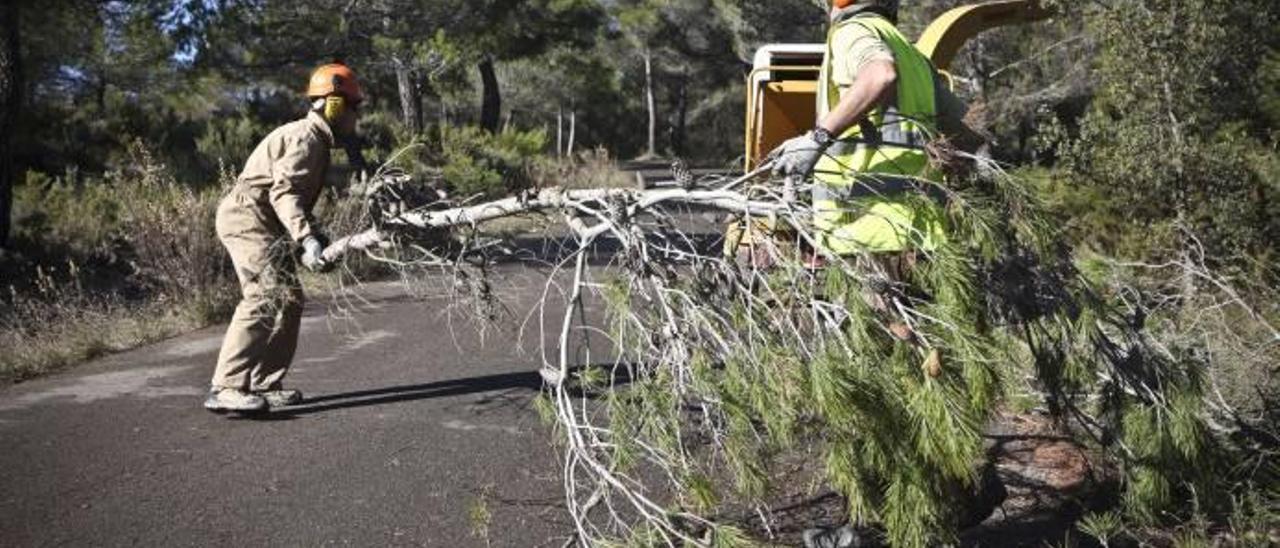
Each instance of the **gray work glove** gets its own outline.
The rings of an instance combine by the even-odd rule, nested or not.
[[[323,252],[327,244],[323,236],[318,236],[313,234],[306,237],[302,242],[303,252],[301,260],[305,267],[314,272],[326,272],[331,269],[333,264],[323,259]]]
[[[805,548],[860,548],[863,544],[863,540],[851,526],[845,525],[841,527],[832,529],[816,528],[804,530],[802,538]]]
[[[769,157],[774,159],[773,175],[806,177],[813,171],[814,167],[825,151],[827,147],[817,142],[813,137],[813,133],[809,132],[801,136],[789,139],[769,154]]]

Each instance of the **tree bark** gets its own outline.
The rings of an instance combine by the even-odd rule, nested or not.
[[[563,156],[563,109],[558,107],[557,112],[556,152],[556,156]]]
[[[572,157],[575,142],[576,132],[576,110],[571,108],[569,122],[569,129],[567,149],[566,155]]]
[[[422,130],[421,91],[415,77],[415,71],[399,57],[393,57],[392,60],[396,77],[402,113],[403,123],[412,135],[418,135]]]
[[[650,157],[656,157],[656,111],[653,87],[652,66],[652,55],[650,50],[646,48],[643,54],[643,58],[645,70],[645,85],[646,103],[648,111],[648,130],[647,151],[646,155]]]
[[[760,175],[763,170],[742,176],[718,190],[694,190],[683,188],[671,188],[642,190],[630,188],[578,189],[565,190],[557,187],[542,189],[535,194],[509,197],[475,205],[441,210],[416,210],[403,214],[388,222],[392,225],[432,228],[473,225],[482,222],[526,212],[571,208],[576,204],[607,201],[625,203],[626,212],[625,219],[634,219],[639,212],[656,207],[663,203],[697,204],[726,211],[763,217],[785,215],[793,205],[780,202],[748,199],[743,193],[731,189]],[[396,245],[377,226],[336,239],[323,251],[322,256],[326,261],[335,262],[350,252]],[[622,225],[607,220],[585,229],[597,235]]]
[[[688,75],[681,75],[677,88],[675,110],[670,133],[670,139],[673,153],[678,157],[683,157],[685,153],[686,132],[688,104]]]
[[[15,2],[0,2],[0,249],[8,248],[11,221],[12,191],[16,176],[12,146],[22,95],[22,80],[19,43],[19,9]]]
[[[482,128],[491,133],[497,132],[500,120],[501,102],[500,91],[492,57],[486,57],[478,65],[483,87],[483,97],[480,122]]]

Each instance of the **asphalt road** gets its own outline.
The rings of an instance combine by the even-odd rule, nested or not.
[[[524,321],[546,279],[545,273],[509,265],[495,289],[513,315],[481,339],[436,286],[415,297],[390,282],[366,287],[353,319],[333,319],[331,304],[321,297],[308,304],[298,356],[286,382],[308,395],[303,405],[276,410],[260,419],[239,419],[210,414],[201,408],[224,328],[212,327],[144,348],[107,357],[55,375],[0,390],[0,546],[205,546],[209,545],[278,546],[360,545],[484,546],[483,528],[493,546],[560,546],[570,530],[561,503],[560,466],[547,428],[541,425],[530,402],[540,389],[537,316]]]

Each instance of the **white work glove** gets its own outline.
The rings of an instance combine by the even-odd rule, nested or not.
[[[326,246],[324,239],[315,235],[309,235],[302,241],[303,252],[301,260],[305,267],[314,272],[327,272],[333,264],[323,259],[323,252]]]
[[[789,139],[769,154],[774,160],[773,175],[804,177],[807,176],[813,171],[814,167],[827,148],[815,140],[811,131],[803,135]]]

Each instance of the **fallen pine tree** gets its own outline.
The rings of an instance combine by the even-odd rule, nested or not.
[[[921,180],[912,201],[943,193],[949,234],[943,246],[919,254],[904,283],[887,274],[885,262],[872,256],[825,256],[817,250],[806,184],[773,179],[762,169],[737,179],[685,180],[678,188],[561,190],[553,187],[476,205],[405,203],[412,180],[394,173],[375,179],[367,228],[337,240],[324,253],[333,262],[358,251],[405,268],[430,264],[458,268],[488,257],[479,239],[455,238],[444,248],[427,243],[443,229],[465,232],[495,218],[536,213],[561,217],[573,243],[552,269],[570,275],[556,346],[544,366],[545,408],[564,450],[563,484],[577,543],[584,545],[733,545],[750,541],[739,526],[718,518],[717,510],[731,499],[755,506],[767,530],[766,499],[777,486],[770,465],[801,447],[819,448],[824,483],[841,495],[854,525],[881,527],[893,545],[915,546],[954,542],[985,457],[982,431],[995,414],[1016,402],[1042,410],[1070,433],[1122,463],[1126,516],[1140,525],[1187,518],[1186,501],[1212,505],[1233,496],[1224,474],[1238,462],[1219,441],[1239,438],[1247,425],[1231,406],[1208,397],[1207,364],[1193,336],[1159,340],[1144,323],[1151,310],[1133,295],[1098,286],[1080,272],[1033,198],[1017,180],[988,165],[982,176],[943,188]],[[748,238],[740,252],[710,249],[681,227],[680,217],[691,208],[731,213],[742,225],[776,227],[769,236]],[[585,299],[601,299],[609,311],[608,337],[618,357],[610,371],[580,367],[578,352],[595,328],[583,319]],[[593,242],[615,239],[620,250],[602,267],[586,260]],[[1261,337],[1240,344],[1266,346],[1267,317],[1253,313]],[[1238,296],[1215,304],[1252,310]],[[1254,467],[1272,473],[1270,460]],[[1207,283],[1221,283],[1202,269]]]

